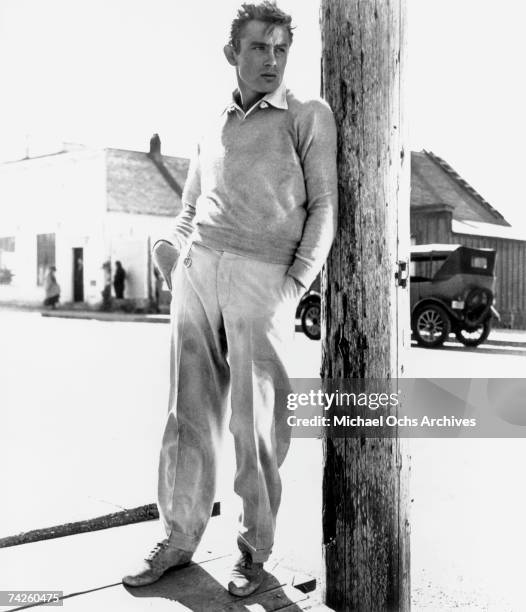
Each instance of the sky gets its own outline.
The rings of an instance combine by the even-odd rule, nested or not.
[[[226,101],[235,84],[233,71],[221,53],[238,0],[201,0],[197,2],[178,0],[0,0],[0,159],[21,158],[28,149],[33,156],[61,147],[62,141],[146,151],[152,133],[159,132],[165,154],[189,156],[205,113]],[[510,0],[408,0],[408,64],[406,76],[406,98],[411,150],[427,149],[441,156],[514,225],[522,224],[524,201],[522,182],[526,126],[523,116],[526,105],[525,69],[526,40],[523,34],[523,2]],[[319,95],[319,0],[282,0],[279,4],[293,15],[296,28],[286,76],[287,86],[304,95]]]

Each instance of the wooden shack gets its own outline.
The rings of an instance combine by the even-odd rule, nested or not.
[[[496,308],[502,316],[498,326],[510,328],[526,329],[526,231],[512,227],[503,216],[470,185],[445,161],[431,152],[425,151],[411,153],[411,240],[413,244],[441,243],[458,244],[475,247],[495,248],[497,252],[496,275]]]

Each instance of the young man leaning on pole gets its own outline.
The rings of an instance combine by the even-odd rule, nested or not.
[[[125,584],[136,587],[157,581],[168,568],[188,564],[203,534],[213,507],[217,461],[225,417],[227,393],[231,392],[230,430],[234,437],[237,470],[233,487],[242,500],[242,513],[237,541],[241,554],[232,571],[229,592],[240,597],[254,592],[264,580],[263,565],[271,553],[281,492],[279,470],[290,444],[290,430],[279,394],[289,388],[286,361],[294,331],[295,310],[300,296],[308,288],[325,262],[334,236],[337,214],[336,137],[334,120],[328,105],[319,99],[301,101],[285,88],[283,77],[292,40],[291,18],[268,0],[255,4],[243,3],[232,23],[229,43],[224,48],[226,59],[235,68],[238,86],[229,102],[214,117],[192,161],[182,197],[183,209],[176,220],[175,239],[176,266],[165,253],[173,248],[162,240],[153,251],[173,293],[169,412],[160,452],[158,504],[166,535],[137,570],[122,579]]]

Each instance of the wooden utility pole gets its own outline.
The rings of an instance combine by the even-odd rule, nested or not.
[[[409,241],[409,178],[410,152],[405,146],[402,96],[405,55],[405,17],[404,0],[322,0],[321,13],[322,49],[322,91],[334,111],[338,129],[340,213],[338,233],[322,278],[322,375],[324,380],[343,378],[396,378],[403,373],[402,348],[410,342],[408,290],[399,285],[398,278],[407,273]],[[407,518],[407,461],[402,441],[397,438],[326,438],[324,442],[323,523],[325,572],[323,586],[325,604],[339,612],[351,610],[378,612],[386,610],[404,612],[410,609],[409,556],[409,524]],[[398,261],[407,266],[400,275]]]

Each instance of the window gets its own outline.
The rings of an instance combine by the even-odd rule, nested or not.
[[[55,234],[37,234],[37,285],[42,286],[44,282],[45,276],[50,266],[55,266]]]
[[[488,266],[486,257],[480,256],[472,256],[471,259],[471,267],[474,268],[482,269],[486,270]]]
[[[13,269],[14,265],[15,239],[14,237],[2,237],[0,240],[0,284],[10,284],[14,275]]]

